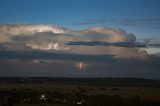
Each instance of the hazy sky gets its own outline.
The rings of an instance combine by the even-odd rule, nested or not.
[[[160,78],[160,37],[160,1],[158,0],[0,0],[0,76],[43,76],[66,77],[139,77],[156,79]]]

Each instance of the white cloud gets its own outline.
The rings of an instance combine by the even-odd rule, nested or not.
[[[26,36],[33,35],[37,33],[45,32],[60,33],[64,33],[64,30],[55,26],[49,25],[26,25],[16,24],[12,25],[8,24],[4,24],[0,25],[0,42],[5,42],[10,41],[10,39],[14,36]]]
[[[147,53],[134,48],[116,47],[111,47],[113,46],[108,47],[100,46],[91,47],[87,46],[74,46],[66,45],[67,42],[72,41],[76,42],[77,41],[85,41],[90,42],[88,41],[108,42],[124,42],[133,43],[136,39],[135,35],[131,34],[129,34],[123,30],[121,29],[106,28],[98,27],[88,29],[80,31],[71,30],[64,30],[63,28],[59,28],[55,26],[47,25],[11,25],[7,24],[9,25],[0,25],[0,42],[2,43],[7,42],[9,43],[20,44],[19,46],[22,48],[27,46],[33,49],[37,49],[45,51],[53,51],[51,52],[60,51],[66,53],[76,53],[80,54],[99,55],[114,55],[118,58],[129,58],[131,57],[138,58],[136,57],[145,58],[147,57]],[[16,50],[18,50],[18,47],[15,47]],[[9,46],[7,46],[8,48],[9,50]]]
[[[79,41],[97,41],[114,42],[131,42],[135,41],[135,36],[133,34],[129,34],[124,31],[125,30],[117,29],[105,28],[97,27],[81,31],[67,30],[62,29],[64,28],[59,28],[55,26],[47,25],[17,25],[19,24],[12,25],[9,24],[5,25],[0,25],[0,38],[1,36],[0,42],[3,42],[11,39],[12,37],[17,36],[33,36],[37,34],[38,32],[38,34],[46,32],[52,32],[49,34],[63,34],[67,37],[64,38],[68,41],[68,40]],[[64,35],[61,39],[61,36],[57,38],[59,39],[57,40],[65,40],[63,39]]]
[[[68,31],[68,33],[72,35],[76,35],[74,41],[76,40],[77,41],[93,41],[108,42],[134,42],[136,39],[135,35],[131,34],[129,34],[123,30],[121,29],[106,28],[100,27],[93,27],[95,28],[86,29],[88,30],[78,31]]]

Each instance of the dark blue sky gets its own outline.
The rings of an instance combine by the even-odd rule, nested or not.
[[[0,7],[1,19],[0,17],[1,22],[16,22],[37,23],[55,23],[64,25],[65,22],[69,22],[69,23],[97,18],[115,19],[126,18],[147,18],[152,17],[150,18],[156,17],[160,17],[159,13],[160,7],[159,8],[160,1],[158,0],[129,0],[123,0],[119,1],[115,0],[11,0],[13,1],[7,0],[1,0]]]
[[[160,21],[160,16],[159,12],[160,8],[160,1],[158,0],[0,0],[0,23],[4,23],[33,24],[52,24],[60,26],[65,27],[76,29],[82,29],[95,26],[116,27],[124,29],[128,31],[139,35],[156,36],[160,33],[157,29],[159,29]],[[135,20],[137,21],[138,19],[137,25],[130,25],[130,20],[133,24]],[[129,20],[129,24],[124,24],[125,20]],[[148,21],[149,19],[149,23],[148,25]]]
[[[160,5],[159,7],[160,1],[158,0],[107,0],[0,0],[0,14],[1,12],[0,22],[5,23],[3,22],[10,23],[42,23],[49,24],[53,23],[62,25],[63,26],[70,24],[72,24],[77,22],[84,21],[92,19],[117,19],[132,18],[130,19],[139,18],[155,18],[160,17],[159,11],[160,9]]]

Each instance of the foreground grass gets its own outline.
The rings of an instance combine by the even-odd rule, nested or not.
[[[72,106],[79,105],[76,103],[81,102],[82,104],[80,105],[85,106],[106,106],[106,104],[110,106],[146,106],[146,104],[148,104],[147,106],[159,106],[160,104],[160,88],[150,87],[125,87],[115,86],[95,85],[73,85],[75,84],[69,85],[63,85],[43,84],[4,84],[0,86],[0,106]],[[46,98],[46,100],[42,100],[41,98],[42,94],[44,94]],[[11,102],[15,105],[10,105],[7,103]],[[5,105],[1,104],[5,103]],[[14,104],[13,102],[14,99]]]
[[[15,90],[19,91],[28,90],[39,92],[45,93],[46,92],[53,92],[68,93],[79,92],[83,93],[87,95],[118,95],[125,98],[130,97],[134,97],[132,96],[137,95],[144,99],[155,100],[156,100],[160,101],[160,88],[148,87],[120,87],[104,86],[96,85],[98,86],[86,85],[78,85],[80,86],[74,85],[61,85],[37,84],[10,84],[8,85],[1,85],[0,87],[0,91],[8,90],[9,91]],[[114,90],[113,88],[117,88],[117,91],[116,89]]]

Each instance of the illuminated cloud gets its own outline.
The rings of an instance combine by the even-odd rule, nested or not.
[[[129,34],[123,30],[119,29],[108,28],[98,27],[93,27],[95,28],[86,29],[88,30],[78,31],[73,31],[69,32],[70,34],[75,35],[76,35],[75,38],[74,42],[75,41],[94,41],[109,42],[134,42],[136,39],[135,35],[131,34]]]
[[[128,58],[132,59],[145,60],[149,58],[149,56],[147,52],[145,50],[137,48],[120,47],[109,46],[105,47],[107,46],[93,46],[95,47],[89,46],[78,46],[80,47],[75,46],[71,46],[70,49],[72,52],[77,53],[85,54],[94,55],[114,55],[115,58],[120,58],[118,59],[122,58],[120,59]]]
[[[107,28],[97,27],[81,31],[65,30],[63,28],[59,28],[55,26],[47,25],[16,25],[18,24],[12,25],[9,24],[5,25],[0,25],[0,32],[1,42],[4,42],[8,40],[6,39],[11,40],[8,38],[11,38],[17,36],[24,36],[28,37],[30,36],[34,36],[41,33],[44,34],[48,34],[43,32],[49,32],[54,36],[59,34],[63,34],[65,35],[62,37],[66,36],[71,39],[67,39],[63,41],[67,41],[71,40],[76,41],[97,41],[114,42],[134,42],[135,40],[135,36],[133,34],[129,34],[127,33],[123,30],[119,29],[115,29]],[[59,37],[58,36],[58,40],[64,40]]]
[[[121,29],[107,28],[100,27],[96,27],[84,30],[78,31],[70,29],[65,29],[50,25],[20,25],[16,24],[12,25],[9,24],[5,25],[0,25],[0,41],[1,43],[0,48],[4,50],[20,51],[23,50],[37,50],[47,52],[57,52],[69,54],[73,54],[94,55],[114,55],[115,58],[128,58],[141,59],[143,60],[149,57],[145,49],[135,48],[128,46],[122,46],[125,44],[130,44],[134,46],[135,44],[136,38],[134,34],[127,33],[127,32]],[[108,44],[116,44],[116,46],[110,45],[109,46],[99,45],[92,47],[88,45],[80,45],[76,46],[72,45],[68,45],[66,44],[70,42],[105,42]],[[138,46],[140,45],[136,45],[136,47]]]
[[[14,36],[25,36],[34,35],[36,33],[46,32],[59,33],[64,33],[64,30],[59,28],[55,26],[49,25],[32,25],[16,24],[11,25],[13,24],[1,24],[0,27],[0,42],[6,42],[10,41],[10,39]]]

